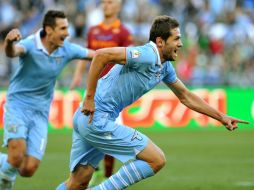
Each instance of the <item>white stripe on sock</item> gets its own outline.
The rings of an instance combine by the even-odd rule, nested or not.
[[[106,190],[106,189],[102,183],[100,186],[99,184],[99,188],[102,190]]]
[[[123,184],[124,184],[127,188],[128,184],[122,177],[118,171],[116,174],[117,176]]]
[[[139,173],[139,172],[134,164],[134,163],[131,162],[130,165],[136,175],[139,181],[140,180],[142,179],[142,178]]]
[[[125,166],[123,166],[123,169],[131,183],[133,184],[135,182],[128,171],[127,167]]]
[[[113,185],[117,190],[121,190],[122,189],[118,186],[113,177],[110,177],[109,179]]]

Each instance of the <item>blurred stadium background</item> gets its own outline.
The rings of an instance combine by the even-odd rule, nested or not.
[[[168,162],[167,166],[156,176],[128,189],[133,190],[150,190],[154,189],[167,190],[254,190],[254,73],[254,0],[124,0],[120,18],[133,34],[136,46],[148,40],[150,26],[153,18],[157,15],[166,14],[176,17],[181,25],[182,38],[184,46],[175,65],[179,78],[185,82],[189,87],[216,108],[231,115],[240,117],[251,122],[251,125],[241,125],[237,131],[229,132],[213,120],[206,117],[192,112],[179,104],[172,94],[165,90],[163,84],[140,100],[124,111],[122,118],[124,123],[133,127],[137,127],[154,140],[165,152]],[[10,77],[17,66],[17,59],[8,59],[5,55],[3,49],[4,38],[8,31],[15,27],[20,29],[24,38],[40,28],[43,15],[46,10],[55,8],[65,10],[68,16],[70,24],[70,40],[86,47],[86,33],[89,27],[96,24],[102,20],[102,13],[98,6],[99,0],[0,0],[0,128],[2,128],[3,105]],[[71,121],[73,112],[82,98],[85,76],[82,85],[76,91],[68,91],[75,64],[69,64],[60,77],[57,83],[55,97],[51,108],[50,119],[50,131],[47,152],[38,173],[31,179],[19,178],[14,190],[39,190],[52,189],[68,176],[68,164],[71,141]]]

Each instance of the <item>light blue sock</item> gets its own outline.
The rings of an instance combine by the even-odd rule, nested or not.
[[[7,154],[3,153],[0,152],[0,169],[5,161],[6,163],[7,158],[8,158]]]
[[[2,164],[0,169],[1,175],[2,175],[7,178],[9,179],[7,180],[15,181],[17,173],[18,170],[10,164],[9,164],[7,160],[7,156],[6,155],[6,159],[2,160]]]
[[[57,190],[68,190],[64,182],[60,184],[56,189]]]
[[[89,189],[91,190],[121,190],[126,188],[133,184],[138,182],[144,179],[154,175],[154,172],[148,163],[144,161],[140,160],[137,160],[130,162],[127,164],[122,166],[117,173],[113,175],[107,180],[103,182],[97,186],[92,188]]]

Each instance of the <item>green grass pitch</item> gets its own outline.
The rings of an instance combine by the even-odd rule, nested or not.
[[[225,130],[181,130],[173,130],[157,132],[142,131],[146,134],[156,143],[160,146],[165,153],[167,160],[167,164],[158,174],[131,187],[127,190],[254,190],[254,130],[239,130],[232,132]],[[69,154],[71,143],[71,133],[65,133],[63,134],[50,134],[46,154],[39,169],[33,178],[24,178],[18,177],[14,190],[54,190],[58,184],[68,177],[69,173],[68,164],[69,166]],[[120,166],[120,162],[116,162],[116,169]]]

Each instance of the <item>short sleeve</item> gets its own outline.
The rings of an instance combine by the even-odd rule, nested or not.
[[[147,47],[143,46],[138,46],[134,47],[127,47],[126,50],[126,66],[132,67],[133,68],[137,68],[141,66],[144,67],[151,64],[155,64],[157,59],[157,57],[155,53],[153,52],[152,48]]]
[[[80,46],[76,44],[72,43],[68,43],[67,45],[66,43],[67,51],[68,55],[69,53],[70,59],[83,59],[87,57],[88,55],[88,49]]]
[[[173,83],[177,81],[177,76],[174,68],[172,64],[170,64],[172,63],[168,61],[165,66],[165,75],[163,79],[163,82],[168,84],[169,83]]]
[[[25,51],[25,54],[28,53],[31,48],[32,44],[33,41],[32,41],[31,37],[26,37],[28,38],[23,39],[16,44],[17,45],[23,47]]]

